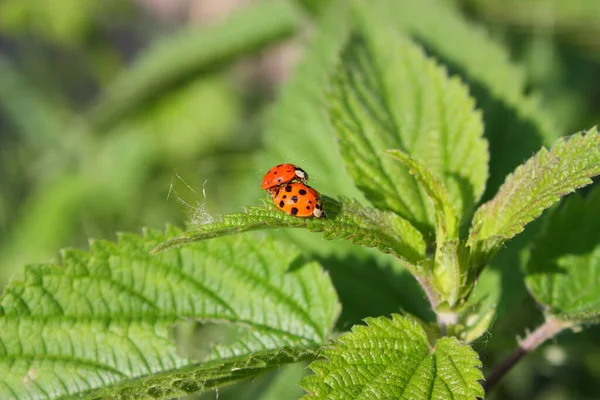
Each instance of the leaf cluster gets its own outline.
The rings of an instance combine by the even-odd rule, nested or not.
[[[117,241],[91,241],[89,251],[64,250],[56,263],[26,266],[23,278],[10,281],[0,300],[0,370],[4,378],[0,398],[170,398],[214,389],[261,376],[289,364],[309,363],[313,374],[301,379],[306,398],[357,398],[472,399],[485,397],[481,360],[470,344],[482,336],[496,318],[497,295],[481,296],[477,288],[495,257],[543,215],[542,231],[525,248],[525,285],[543,311],[546,322],[519,346],[520,356],[567,328],[581,328],[599,322],[600,190],[594,187],[586,197],[575,194],[558,206],[559,199],[588,184],[600,173],[600,135],[595,127],[563,138],[540,103],[527,93],[525,70],[511,61],[508,51],[449,2],[405,0],[302,2],[310,16],[290,1],[265,1],[243,9],[219,24],[183,30],[146,50],[108,86],[88,111],[75,117],[53,102],[22,94],[34,90],[14,64],[0,56],[0,106],[35,152],[49,147],[64,171],[70,171],[68,160],[80,167],[47,186],[27,205],[28,217],[6,247],[13,250],[0,261],[13,262],[32,241],[58,243],[50,228],[61,212],[88,207],[91,200],[123,202],[150,173],[159,153],[175,159],[192,159],[225,144],[235,125],[227,114],[242,114],[231,87],[216,70],[232,61],[296,33],[303,22],[313,25],[315,36],[266,119],[264,151],[256,158],[259,172],[283,161],[297,163],[310,172],[311,184],[322,192],[327,218],[299,218],[281,212],[269,199],[238,212],[210,216],[201,204],[186,231],[168,226],[165,233],[145,229],[142,235],[120,234]],[[391,289],[356,290],[354,302],[366,307],[353,318],[366,317],[374,292],[394,307],[390,315],[371,317],[349,328],[339,317],[343,306],[354,312],[342,294],[387,280]],[[405,270],[416,283],[436,321],[421,319],[402,309],[409,295],[396,285]],[[67,143],[79,137],[84,150],[73,156]],[[52,40],[62,41],[79,28],[73,26]],[[92,19],[89,9],[78,8],[82,20]],[[122,156],[107,164],[106,157],[119,149]],[[0,11],[21,7],[10,1],[0,6]],[[180,135],[175,139],[164,133],[173,127]],[[484,12],[495,8],[470,1]],[[245,188],[233,184],[241,198]],[[204,104],[203,114],[197,112],[196,103]],[[56,140],[58,131],[68,140]],[[22,113],[31,108],[32,119]]]

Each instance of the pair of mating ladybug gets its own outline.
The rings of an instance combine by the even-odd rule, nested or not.
[[[268,171],[264,177],[262,183],[262,189],[266,190],[271,195],[276,206],[283,211],[289,214],[299,217],[309,217],[313,216],[317,218],[325,217],[322,201],[318,192],[307,185],[308,175],[304,170],[291,164],[280,164]]]

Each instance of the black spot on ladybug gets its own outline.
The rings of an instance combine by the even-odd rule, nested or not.
[[[308,192],[304,189],[300,189],[299,192],[300,195],[306,195],[307,193]]]
[[[272,173],[276,175],[276,174],[279,172],[275,171]]]
[[[279,177],[275,180],[279,183],[284,179],[281,177]]]
[[[285,188],[286,193],[287,192],[291,192],[292,191],[292,187],[291,185],[287,185]]]
[[[285,204],[284,201],[280,201],[279,204],[280,207],[284,207]]]
[[[312,204],[312,201],[310,200],[307,202],[310,204]]]
[[[287,198],[287,195],[283,195],[282,198],[285,199]]]
[[[284,164],[280,164],[275,167],[280,167]]]
[[[291,197],[291,199],[293,203],[297,203],[298,201],[298,197],[294,195],[294,196]]]
[[[309,210],[310,210],[311,207],[310,206],[306,206],[306,209]]]
[[[294,207],[291,210],[291,214],[294,215],[296,215],[298,212],[299,211],[298,208]]]

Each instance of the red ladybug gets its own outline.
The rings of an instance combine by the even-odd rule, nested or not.
[[[273,201],[278,208],[287,213],[299,217],[313,217],[318,218],[325,217],[325,213],[320,195],[317,191],[301,182],[294,182],[278,186],[273,193]]]
[[[268,191],[269,193],[273,195],[278,187],[296,180],[306,184],[308,180],[308,174],[300,168],[292,164],[280,164],[270,169],[265,175],[263,179],[261,188]]]

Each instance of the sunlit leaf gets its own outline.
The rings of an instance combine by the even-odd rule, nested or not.
[[[160,244],[154,251],[159,252],[166,249],[225,235],[256,230],[273,229],[288,227],[293,228],[305,228],[310,231],[323,233],[324,238],[328,240],[338,238],[366,247],[374,247],[385,253],[390,253],[406,262],[406,266],[416,271],[417,267],[425,258],[425,244],[421,234],[409,223],[393,213],[365,207],[353,200],[343,199],[336,201],[330,198],[325,198],[324,205],[327,214],[327,218],[299,218],[285,213],[270,203],[260,206],[247,207],[246,212],[226,214],[219,217],[217,221],[201,225],[196,228],[177,237]]]
[[[600,136],[594,127],[586,132],[577,134],[565,139],[560,139],[549,151],[544,148],[509,175],[495,197],[477,210],[473,220],[468,244],[476,247],[485,253],[494,252],[501,243],[523,231],[524,226],[536,218],[561,197],[592,182],[590,178],[600,173]]]
[[[344,49],[329,99],[330,117],[336,131],[341,152],[350,173],[359,187],[376,207],[396,212],[413,223],[424,233],[430,233],[435,225],[434,217],[425,192],[406,168],[384,154],[389,149],[399,149],[416,159],[422,160],[448,191],[450,199],[459,216],[470,214],[472,208],[483,192],[487,171],[487,144],[482,137],[483,125],[466,88],[459,80],[448,77],[446,71],[425,55],[423,50],[395,30],[375,19],[368,19],[359,34],[354,35]]]
[[[258,374],[273,367],[309,357],[318,346],[326,342],[339,312],[337,298],[329,279],[317,263],[304,261],[292,246],[246,236],[201,242],[153,256],[148,251],[158,244],[181,233],[175,229],[165,235],[150,230],[143,236],[121,235],[117,244],[101,241],[92,243],[90,252],[64,251],[61,265],[29,266],[23,282],[14,281],[10,283],[0,301],[0,369],[4,384],[0,389],[0,398],[33,398],[83,395],[101,398],[113,396],[117,398],[143,397],[168,398],[213,388]],[[173,322],[184,319],[195,319],[240,325],[241,334],[230,342],[216,343],[203,363],[193,361],[178,353],[168,331]]]
[[[512,60],[509,51],[499,42],[493,39],[484,26],[476,24],[462,13],[450,2],[427,0],[416,2],[409,0],[384,0],[379,2],[363,1],[361,7],[377,12],[380,19],[389,21],[397,30],[404,31],[454,74],[458,74],[469,86],[470,93],[475,99],[477,107],[482,110],[485,127],[485,134],[490,143],[490,175],[486,185],[485,198],[491,198],[507,174],[543,145],[551,145],[562,133],[558,131],[552,117],[541,106],[538,98],[527,94],[530,90],[524,69]]]
[[[398,399],[402,398],[418,400],[441,399],[465,399],[473,400],[484,395],[483,390],[479,382],[482,378],[481,365],[477,353],[454,338],[446,337],[437,340],[433,346],[429,344],[425,331],[412,320],[393,314],[391,319],[384,317],[366,319],[367,326],[354,326],[351,333],[343,335],[320,353],[326,360],[317,360],[309,366],[316,374],[304,378],[301,385],[309,394],[304,398],[335,399]]]

